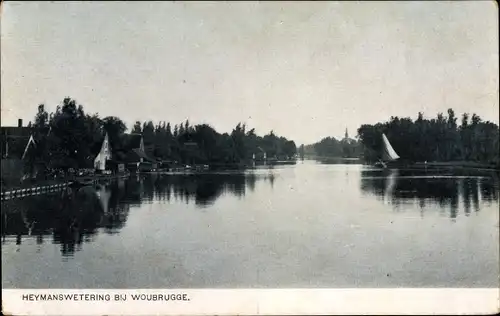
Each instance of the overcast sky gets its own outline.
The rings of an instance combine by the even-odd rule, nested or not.
[[[221,132],[229,132],[240,120],[263,135],[272,129],[278,134],[302,143],[311,143],[327,136],[342,137],[347,126],[353,137],[360,124],[387,120],[391,115],[416,117],[419,110],[430,116],[453,107],[457,113],[475,112],[485,119],[498,122],[499,113],[498,68],[498,8],[494,1],[393,3],[385,2],[237,2],[233,3],[185,2],[11,2],[3,3],[1,19],[1,125],[15,125],[18,118],[32,121],[38,104],[45,103],[51,112],[66,95],[76,99],[89,112],[98,112],[101,117],[112,115],[121,117],[130,128],[135,120],[163,120],[178,123],[188,118],[193,123],[209,123]]]

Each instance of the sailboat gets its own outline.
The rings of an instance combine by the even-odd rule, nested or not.
[[[381,158],[375,165],[380,166],[384,168],[387,168],[387,163],[398,160],[400,157],[393,148],[385,134],[383,132],[382,137],[382,141],[383,139]]]

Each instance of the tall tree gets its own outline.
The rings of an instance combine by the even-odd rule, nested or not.
[[[34,123],[34,127],[39,130],[45,130],[49,123],[49,116],[45,108],[44,104],[40,104],[38,107],[38,111],[35,117]]]
[[[142,132],[142,127],[140,126],[142,126],[140,121],[136,121],[132,129],[132,133],[141,134]]]
[[[92,150],[99,135],[101,126],[100,121],[97,115],[90,116],[85,114],[82,105],[77,105],[76,101],[68,97],[63,100],[61,105],[57,107],[56,111],[52,117],[50,124],[51,126],[51,132],[48,141],[48,148],[50,151],[50,158],[52,167],[65,169],[72,168],[80,168],[89,166],[89,161],[93,154]]]
[[[152,121],[146,121],[148,122],[144,122],[142,132],[145,149],[146,153],[151,156],[155,155],[154,154],[155,144],[155,127]]]

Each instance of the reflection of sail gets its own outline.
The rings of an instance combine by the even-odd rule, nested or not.
[[[382,160],[387,161],[391,161],[396,160],[400,158],[391,145],[385,134],[382,134],[383,144],[382,156]]]
[[[272,188],[274,187],[275,177],[273,173],[269,173],[269,177],[268,178],[270,182]]]
[[[396,187],[398,173],[398,169],[393,169],[387,178],[386,186],[385,188],[384,201],[387,202],[392,200],[394,190]]]

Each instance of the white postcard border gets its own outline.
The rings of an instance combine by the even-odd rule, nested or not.
[[[403,288],[399,289],[164,289],[98,290],[90,289],[86,290],[22,289],[2,289],[2,309],[4,315],[162,315],[314,315],[342,315],[418,314],[422,315],[439,314],[443,315],[490,314],[499,312],[500,289],[410,289]],[[156,295],[157,301],[133,300],[132,295]],[[42,301],[42,295],[64,295],[69,300],[47,300],[48,296]],[[178,300],[159,300],[161,294],[164,298],[168,295],[175,294]],[[95,300],[98,294],[101,299],[109,294],[109,301]],[[117,296],[127,297],[126,301],[116,300]]]

